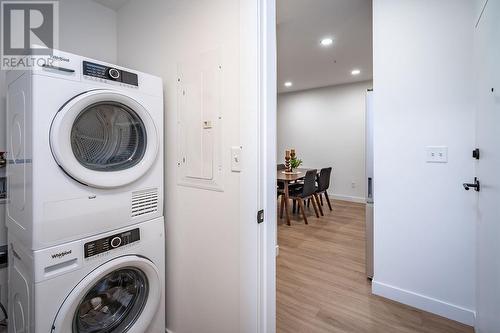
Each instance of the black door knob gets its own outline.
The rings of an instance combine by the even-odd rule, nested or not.
[[[472,188],[474,188],[476,192],[479,192],[480,190],[480,182],[476,176],[474,179],[474,183],[464,183],[463,185],[465,190],[468,191]]]

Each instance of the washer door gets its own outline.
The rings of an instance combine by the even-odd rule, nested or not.
[[[83,279],[68,296],[62,305],[53,324],[52,333],[146,333],[157,310],[162,290],[158,269],[148,260],[137,256],[125,256],[113,260],[101,266]]]
[[[98,188],[112,188],[126,185],[138,179],[148,171],[156,159],[159,144],[156,128],[151,117],[145,108],[135,100],[118,92],[107,90],[94,90],[82,94],[75,97],[63,106],[54,119],[50,133],[50,145],[56,162],[74,179],[86,185]]]

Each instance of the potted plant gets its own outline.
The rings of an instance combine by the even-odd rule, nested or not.
[[[291,171],[298,168],[302,163],[303,161],[295,156],[293,156],[290,160],[290,165]]]

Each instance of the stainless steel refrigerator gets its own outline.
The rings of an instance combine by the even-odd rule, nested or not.
[[[365,155],[366,163],[366,229],[366,274],[369,279],[372,279],[374,274],[374,176],[374,169],[373,158],[374,154],[373,147],[373,120],[374,116],[373,103],[373,91],[368,89],[366,96],[366,125],[365,147],[366,151]]]

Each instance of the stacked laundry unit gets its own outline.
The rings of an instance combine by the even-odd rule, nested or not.
[[[7,218],[9,253],[9,332],[48,333],[81,333],[100,332],[157,333],[165,331],[164,303],[165,293],[164,284],[163,161],[163,100],[161,78],[55,50],[50,62],[26,71],[15,70],[8,73],[7,121],[8,133],[8,194]]]

